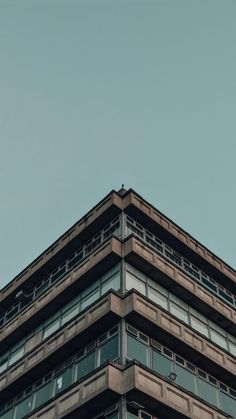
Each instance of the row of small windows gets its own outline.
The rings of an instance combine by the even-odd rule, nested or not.
[[[125,418],[122,419],[157,419],[156,415],[155,417],[148,413],[142,409],[135,407],[136,403],[131,401],[127,403],[126,407],[126,411]],[[115,405],[110,407],[106,409],[106,410],[92,418],[93,419],[120,419],[122,418],[121,409],[121,404],[117,404]]]
[[[211,292],[221,299],[226,303],[236,308],[236,297],[227,289],[223,287],[208,275],[201,270],[161,240],[134,220],[128,216],[126,216],[126,236],[132,233],[143,239],[147,243],[153,247],[157,252],[164,256],[173,263],[179,267],[180,267],[195,280],[199,282]]]
[[[30,290],[26,293],[20,292],[18,295],[18,301],[13,305],[5,312],[0,316],[0,327],[15,316],[36,299],[50,287],[54,284],[61,279],[73,269],[85,258],[92,252],[102,243],[106,240],[113,235],[120,235],[120,218],[118,217],[113,220],[102,230],[91,239],[78,250],[69,257],[61,264],[50,274],[38,283],[34,288]]]
[[[230,334],[203,315],[184,302],[151,279],[130,265],[127,265],[126,280],[126,289],[129,290],[134,288],[154,302],[191,327],[198,332],[211,340],[225,350],[236,356],[236,338]]]
[[[174,382],[186,390],[187,390],[200,397],[211,404],[228,413],[234,415],[236,411],[236,391],[217,380],[217,379],[173,352],[147,336],[128,324],[127,329],[128,334],[127,341],[127,355],[128,359],[137,360],[154,371],[171,380],[172,374],[174,378]]]
[[[181,300],[173,294],[165,289],[154,281],[130,265],[126,264],[125,285],[127,290],[134,288],[152,301],[168,311],[180,320],[189,325],[195,330],[208,338],[221,347],[236,356],[236,338],[231,335]],[[100,278],[95,281],[95,282],[43,323],[35,330],[16,345],[0,356],[0,374],[24,356],[28,351],[29,341],[37,335],[39,337],[34,341],[38,344],[50,336],[65,324],[75,317],[83,310],[94,302],[111,289],[118,291],[121,287],[120,270],[120,264],[116,266]],[[32,344],[30,348],[32,351]]]
[[[71,357],[58,367],[48,373],[32,385],[24,390],[13,399],[4,404],[0,408],[0,415],[1,419],[21,419],[28,414],[65,390],[73,384],[82,380],[97,368],[110,361],[114,361],[119,359],[119,329],[118,325],[109,330]]]
[[[63,307],[47,320],[40,325],[34,332],[27,336],[21,341],[0,357],[0,374],[20,359],[27,353],[28,341],[34,336],[38,335],[37,344],[43,341],[76,316],[87,307],[103,295],[110,289],[119,290],[120,286],[120,265],[115,265],[111,270],[94,282],[92,285],[87,288],[71,301]]]
[[[85,378],[100,366],[104,365],[109,361],[113,361],[120,362],[120,330],[119,325],[116,325],[85,346],[72,356],[20,393],[13,399],[4,404],[0,408],[0,415],[1,419],[20,419],[70,387],[73,384]],[[236,410],[236,391],[229,387],[212,376],[172,351],[158,342],[127,323],[126,345],[125,356],[128,360],[136,360],[164,377],[180,386],[183,390],[187,390],[220,409],[230,414],[234,414]],[[150,418],[147,413],[140,411],[139,416],[135,416],[134,408],[130,408],[128,418],[135,417],[146,418]],[[174,373],[174,380],[171,378]]]

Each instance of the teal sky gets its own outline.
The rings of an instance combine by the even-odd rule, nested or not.
[[[118,189],[123,182],[126,188],[132,187],[178,224],[234,267],[236,251],[236,199],[235,194],[236,114],[236,0],[0,0],[0,289],[113,188]]]

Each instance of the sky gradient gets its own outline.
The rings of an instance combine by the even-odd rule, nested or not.
[[[236,117],[236,0],[0,0],[0,289],[113,188],[119,189],[123,182],[127,189],[131,187],[234,268],[236,267],[236,199],[235,195]]]

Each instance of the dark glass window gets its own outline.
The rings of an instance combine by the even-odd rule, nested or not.
[[[35,392],[35,403],[34,407],[36,408],[38,407],[49,400],[52,396],[51,394],[52,384],[50,381],[49,383],[48,383],[39,389]]]
[[[118,358],[119,350],[119,343],[118,334],[111,339],[102,345],[100,349],[100,365],[101,365],[110,360],[114,360],[114,359]]]
[[[72,366],[65,370],[59,375],[55,377],[55,395],[56,395],[64,390],[72,384]]]
[[[81,359],[78,363],[78,372],[77,379],[79,380],[83,377],[88,374],[93,370],[94,370],[96,366],[95,361],[95,350],[88,355]]]
[[[15,414],[14,418],[16,419],[20,419],[24,417],[25,415],[29,414],[32,408],[32,403],[33,395],[30,395],[29,397],[25,399],[17,405],[15,410]]]

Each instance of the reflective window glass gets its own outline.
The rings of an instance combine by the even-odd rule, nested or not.
[[[129,335],[127,337],[127,352],[128,358],[137,360],[138,361],[145,365],[147,365],[148,360],[147,359],[148,352],[148,348],[146,345],[134,338]]]
[[[148,298],[149,298],[155,303],[159,305],[165,309],[167,310],[168,308],[168,301],[167,297],[161,294],[153,288],[149,287],[148,290]]]
[[[42,387],[35,391],[35,399],[34,408],[36,408],[40,406],[44,403],[48,401],[52,396],[51,392],[52,386],[52,382],[49,382]]]
[[[1,415],[1,419],[11,419],[13,418],[13,414],[14,412],[13,408],[11,409],[7,412],[5,414]]]
[[[223,410],[234,417],[235,417],[236,407],[236,399],[234,399],[225,393],[224,392],[220,392],[220,395],[223,407]]]
[[[186,323],[189,323],[188,312],[182,308],[178,305],[170,301],[170,312],[175,316]]]
[[[176,364],[175,369],[175,371],[177,375],[176,379],[176,383],[182,387],[190,391],[195,394],[196,394],[196,378],[195,374],[194,374],[182,367]]]
[[[162,375],[166,377],[168,377],[171,372],[172,372],[173,368],[173,361],[170,359],[169,359],[160,353],[155,351],[156,350],[152,350],[152,366],[153,370]]]
[[[146,290],[145,283],[141,281],[141,280],[136,277],[132,275],[128,272],[126,272],[126,289],[129,290],[133,288],[140,292],[141,293],[145,295],[146,295]]]
[[[65,370],[59,375],[55,377],[55,395],[56,395],[64,390],[72,384],[72,366]]]
[[[229,342],[229,349],[231,353],[235,356],[236,356],[236,344],[230,341]]]
[[[22,348],[19,348],[14,352],[10,355],[9,364],[10,365],[11,365],[19,359],[24,355],[24,346],[20,347]]]
[[[77,379],[79,380],[86,375],[92,371],[96,368],[95,359],[95,350],[88,355],[83,358],[78,362],[77,373]]]
[[[32,403],[33,395],[30,395],[29,397],[25,399],[16,406],[15,411],[14,419],[20,419],[24,417],[25,415],[29,414],[32,408]]]
[[[106,293],[107,291],[111,289],[118,290],[120,289],[120,275],[118,272],[117,274],[106,280],[107,281],[102,282],[102,289],[101,293],[102,295]]]
[[[91,304],[99,298],[99,287],[98,287],[89,294],[84,297],[81,301],[81,310],[85,309],[85,308]]]
[[[60,326],[60,320],[59,318],[57,319],[46,327],[44,331],[43,338],[44,339],[45,339],[56,331]]]
[[[198,380],[200,397],[201,397],[208,402],[214,405],[218,406],[217,392],[217,388],[209,383],[208,383],[200,378]]]
[[[202,334],[208,337],[209,337],[209,334],[207,325],[202,322],[195,317],[191,316],[191,326],[196,330]]]
[[[62,316],[62,320],[61,324],[63,325],[69,321],[79,313],[79,304],[78,304],[73,307],[72,307],[65,312]]]
[[[0,360],[0,373],[4,371],[7,367],[8,362],[8,358],[7,356],[1,359]]]
[[[100,365],[110,360],[114,360],[114,359],[118,358],[119,350],[119,342],[118,335],[116,335],[101,346],[100,351]]]
[[[220,346],[226,349],[228,349],[226,338],[219,333],[213,329],[210,329],[210,332],[211,338],[213,341],[214,342]]]

